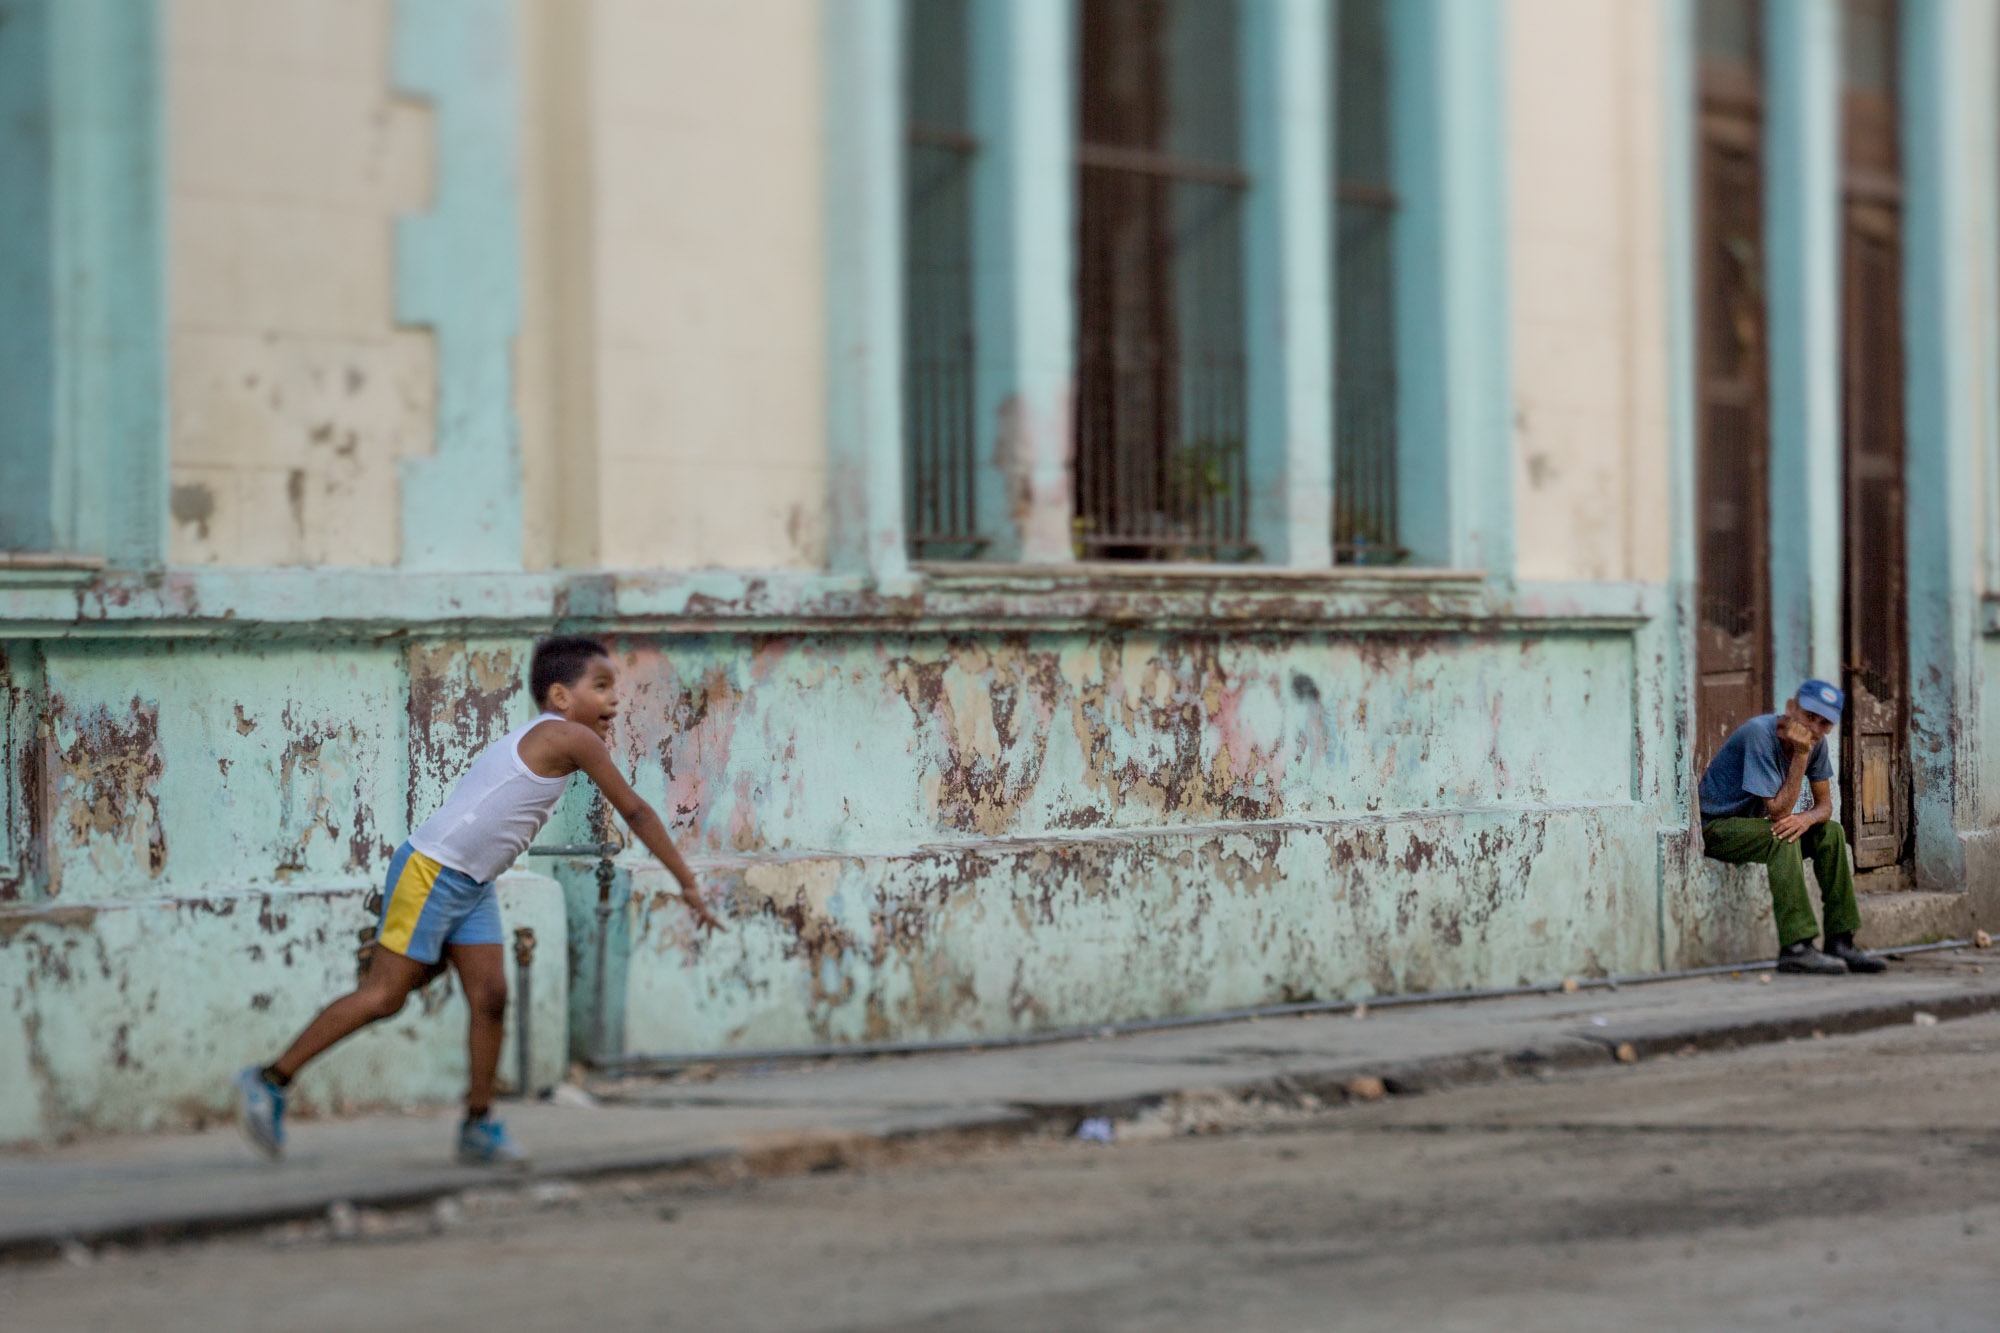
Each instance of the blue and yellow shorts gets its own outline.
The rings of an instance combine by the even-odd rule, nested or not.
[[[381,946],[421,964],[437,963],[446,945],[502,945],[504,937],[494,882],[481,883],[422,854],[405,842],[397,849],[388,869],[377,936]]]

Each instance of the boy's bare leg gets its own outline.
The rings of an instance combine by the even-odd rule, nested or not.
[[[402,1008],[410,993],[426,980],[430,967],[377,945],[365,976],[356,990],[327,1006],[270,1067],[269,1071],[288,1083],[306,1063],[336,1043],[367,1025],[395,1015]]]
[[[503,946],[498,944],[449,945],[446,954],[457,973],[469,1008],[469,1075],[466,1108],[469,1116],[482,1116],[490,1110],[503,1038],[507,993]]]

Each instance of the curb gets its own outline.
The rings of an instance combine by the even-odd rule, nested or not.
[[[1053,1129],[1067,1135],[1087,1117],[1125,1119],[1196,1088],[1175,1086],[1109,1101],[1013,1103],[1008,1111],[883,1132],[852,1130],[799,1133],[732,1147],[627,1152],[499,1177],[467,1168],[440,1168],[437,1174],[382,1188],[326,1192],[283,1202],[217,1206],[209,1211],[80,1227],[0,1232],[0,1264],[59,1259],[79,1246],[149,1246],[221,1237],[322,1217],[337,1201],[386,1212],[420,1208],[479,1185],[540,1183],[722,1169],[744,1176],[778,1176],[842,1169],[913,1143],[1010,1142]],[[1358,1074],[1374,1075],[1391,1095],[1408,1096],[1544,1072],[1616,1064],[1618,1047],[1629,1043],[1641,1060],[1688,1051],[1715,1051],[1907,1025],[1920,1010],[1948,1021],[2000,1010],[2000,991],[1850,1005],[1790,1018],[1716,1022],[1704,1027],[1646,1031],[1611,1028],[1574,1032],[1523,1049],[1470,1051],[1386,1065],[1351,1063],[1203,1086],[1235,1097],[1316,1095],[1332,1105],[1349,1100],[1345,1085]]]

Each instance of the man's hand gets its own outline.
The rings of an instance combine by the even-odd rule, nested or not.
[[[724,923],[714,916],[701,893],[691,886],[683,887],[681,896],[700,929],[710,933],[724,928]]]
[[[1798,841],[1816,822],[1805,813],[1793,813],[1771,821],[1773,834],[1781,841],[1789,843]]]
[[[1811,728],[1804,723],[1792,717],[1781,717],[1777,724],[1777,735],[1781,744],[1790,753],[1809,752],[1818,743],[1818,737]]]

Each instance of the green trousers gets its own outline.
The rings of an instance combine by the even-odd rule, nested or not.
[[[1783,842],[1773,834],[1771,821],[1760,817],[1718,819],[1702,826],[1706,855],[1733,864],[1762,863],[1766,865],[1780,947],[1814,938],[1819,933],[1805,883],[1804,859],[1811,857],[1821,894],[1827,936],[1857,931],[1860,922],[1849,855],[1841,825],[1833,820],[1810,828],[1797,842]]]

